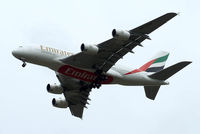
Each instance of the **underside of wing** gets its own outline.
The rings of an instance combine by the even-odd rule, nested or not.
[[[61,84],[64,89],[64,93],[65,99],[68,103],[69,104],[69,108],[71,112],[71,114],[77,117],[82,118],[83,114],[84,108],[88,108],[86,106],[88,103],[89,105],[88,100],[90,100],[89,95],[91,90],[91,86],[90,88],[89,83],[81,82],[74,79],[68,77],[61,74],[57,73],[58,80],[59,80]]]
[[[176,13],[168,13],[155,19],[140,26],[132,30],[129,31],[132,32],[144,34],[149,34],[164,24],[171,19],[177,15]]]
[[[130,38],[126,38],[126,40],[123,39],[113,38],[106,41],[97,45],[95,45],[95,49],[94,50],[98,49],[98,53],[92,55],[85,52],[81,52],[77,54],[64,59],[61,59],[61,61],[67,64],[68,64],[83,68],[98,70],[102,70],[103,72],[107,72],[117,61],[125,55],[130,52],[133,53],[131,50],[137,46],[142,46],[140,43],[146,39],[150,39],[148,35],[146,34],[149,34],[171,19],[178,14],[174,13],[168,13],[164,15],[144,24],[136,28],[129,31],[123,31],[126,35],[129,34]],[[116,34],[116,29],[115,32]]]
[[[72,116],[73,115],[82,119],[84,108],[82,105],[78,104],[74,105],[69,106]]]
[[[90,95],[91,88],[88,88],[82,87],[78,90],[65,91],[64,94],[64,95],[66,99],[69,103],[69,107],[72,114],[73,115],[77,117],[82,118],[83,114],[83,112],[84,108],[88,108],[86,106],[86,104],[90,104],[88,102],[89,99],[90,101],[89,97],[89,93]]]

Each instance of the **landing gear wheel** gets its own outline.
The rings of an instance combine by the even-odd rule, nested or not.
[[[97,89],[99,89],[101,86],[101,84],[96,84]]]
[[[99,83],[93,83],[92,86],[92,88],[97,88],[98,90],[101,86],[101,84]]]
[[[25,67],[26,65],[25,61],[24,63],[23,61],[22,67]]]
[[[92,85],[92,88],[96,88],[96,84],[94,82]]]

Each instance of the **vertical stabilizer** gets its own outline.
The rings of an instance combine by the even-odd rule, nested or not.
[[[169,55],[169,53],[167,52],[162,51],[158,53],[152,58],[153,59],[149,62],[153,63],[144,71],[153,73],[161,71],[164,67]]]
[[[154,73],[161,71],[164,67],[167,59],[169,55],[169,53],[167,52],[162,51],[158,53],[151,59],[151,60],[142,66],[138,69],[136,69],[132,71],[125,74],[126,75],[127,75],[139,72],[145,71],[151,73],[151,74]]]

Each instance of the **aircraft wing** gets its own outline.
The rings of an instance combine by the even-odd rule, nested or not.
[[[81,83],[78,81],[72,80],[72,79],[68,77],[58,73],[56,73],[56,75],[61,84],[61,85],[64,89],[64,94],[65,98],[68,102],[69,103],[69,107],[71,114],[77,117],[82,118],[83,114],[84,108],[88,108],[86,106],[86,104],[90,104],[88,102],[89,98],[90,90],[91,92],[91,87],[88,85],[90,84],[85,82]]]
[[[71,112],[71,114],[77,117],[82,118],[83,114],[84,108],[88,108],[86,106],[86,104],[90,104],[87,101],[89,100],[89,96],[91,89],[92,88],[87,88],[87,90],[83,90],[73,91],[74,90],[64,92],[64,95],[68,101],[70,105],[69,104],[69,108]],[[75,93],[73,92],[77,92],[75,94],[69,97],[69,94]],[[70,98],[67,98],[68,97]]]
[[[176,13],[168,13],[164,15],[155,19],[140,26],[134,29],[130,30],[131,33],[138,33],[145,34],[149,34],[164,24],[171,19],[177,15]]]
[[[93,69],[98,69],[103,71],[106,72],[121,58],[129,52],[133,52],[131,50],[137,46],[142,46],[140,43],[146,39],[150,39],[147,34],[149,34],[171,19],[177,15],[176,13],[168,13],[164,15],[157,18],[138,27],[129,31],[132,34],[136,34],[135,38],[128,40],[125,41],[113,38],[106,41],[97,45],[99,49],[99,50],[98,54],[92,56],[87,54],[88,53],[81,52],[64,59],[60,60],[67,64],[68,64],[82,68]]]

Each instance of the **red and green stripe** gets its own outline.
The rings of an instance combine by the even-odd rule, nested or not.
[[[136,69],[132,71],[125,74],[126,75],[132,74],[135,73],[144,71],[149,72],[157,72],[163,69],[166,61],[169,55],[168,53],[167,55],[154,59],[148,62],[142,66],[138,69]]]

